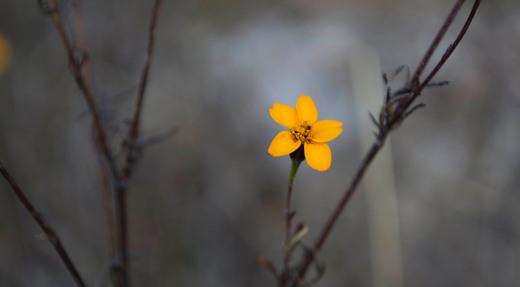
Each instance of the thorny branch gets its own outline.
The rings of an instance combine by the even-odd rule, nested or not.
[[[62,244],[61,241],[55,231],[45,219],[44,217],[34,206],[5,167],[0,161],[0,172],[6,180],[24,206],[29,212],[34,219],[43,230],[47,238],[53,246],[58,254],[60,258],[65,265],[71,275],[78,286],[82,287],[86,286],[77,269]]]
[[[326,222],[311,251],[306,253],[299,264],[294,268],[288,271],[291,274],[279,274],[278,279],[279,286],[287,286],[296,287],[304,285],[303,280],[309,268],[313,264],[317,264],[316,259],[317,254],[320,252],[339,217],[357,189],[367,170],[375,157],[383,146],[390,132],[398,128],[401,123],[415,110],[423,106],[423,104],[412,106],[416,99],[421,93],[424,88],[428,86],[435,75],[450,56],[462,39],[469,27],[480,4],[481,0],[475,0],[470,13],[464,25],[455,40],[447,49],[440,60],[426,78],[421,82],[420,78],[435,51],[444,37],[448,29],[459,12],[465,0],[458,0],[455,4],[450,13],[432,42],[411,79],[406,83],[404,87],[393,93],[388,88],[385,102],[380,112],[379,120],[372,118],[378,129],[375,140],[359,166],[356,173],[349,186]],[[286,278],[291,278],[290,282],[285,283]]]

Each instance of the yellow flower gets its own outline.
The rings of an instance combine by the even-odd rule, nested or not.
[[[318,112],[311,97],[303,95],[297,100],[296,109],[287,105],[275,103],[269,111],[274,121],[291,130],[280,132],[272,141],[268,149],[269,154],[273,156],[281,156],[293,153],[303,144],[304,154],[309,166],[319,171],[326,171],[331,165],[332,157],[330,148],[326,142],[331,141],[341,134],[342,130],[342,122],[331,120],[325,120],[317,121],[318,117]]]
[[[9,65],[11,58],[11,48],[9,43],[7,39],[3,36],[1,32],[0,33],[0,76],[6,71],[9,66]]]

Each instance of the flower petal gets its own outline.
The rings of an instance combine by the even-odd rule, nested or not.
[[[304,149],[305,157],[310,167],[319,171],[325,171],[331,167],[332,157],[330,147],[325,143],[310,143],[304,145]]]
[[[318,112],[314,103],[311,97],[303,95],[301,95],[296,104],[296,107],[300,123],[307,122],[312,125],[313,124],[317,121],[318,117]]]
[[[341,127],[343,125],[341,122],[333,120],[323,120],[315,123],[312,127],[312,140],[316,142],[321,143],[327,142],[332,140],[339,136],[343,130]]]
[[[286,131],[282,131],[274,138],[270,145],[267,152],[273,156],[281,156],[289,154],[293,152],[300,147],[301,143],[299,140],[295,140],[294,136],[290,132]]]
[[[271,109],[269,110],[270,114],[274,121],[283,126],[290,129],[294,128],[299,122],[297,111],[292,107],[287,105],[275,103]]]

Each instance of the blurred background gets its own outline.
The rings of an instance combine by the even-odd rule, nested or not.
[[[132,286],[275,286],[272,276],[257,264],[256,257],[261,254],[280,266],[283,248],[283,209],[290,158],[272,158],[267,152],[268,144],[281,129],[267,113],[273,102],[294,105],[301,93],[313,97],[322,119],[342,120],[345,132],[331,143],[334,161],[330,170],[322,174],[303,164],[295,180],[294,198],[297,222],[304,221],[311,229],[304,241],[310,246],[359,165],[372,130],[367,110],[377,114],[382,97],[381,71],[390,73],[399,65],[409,65],[414,70],[455,1],[401,0],[291,0],[281,1],[195,0],[191,1],[164,1],[158,24],[156,48],[144,107],[142,135],[151,137],[176,127],[176,134],[146,150],[130,183],[128,195]],[[520,146],[520,2],[513,0],[483,2],[467,35],[435,80],[451,80],[450,86],[426,89],[420,99],[426,105],[392,134],[384,152],[371,168],[364,184],[341,217],[319,258],[328,268],[318,286],[514,286],[520,283]],[[0,54],[0,118],[0,158],[48,221],[54,226],[89,286],[101,286],[109,263],[108,248],[101,204],[98,161],[92,141],[91,120],[83,97],[69,72],[66,54],[51,19],[41,13],[36,1],[10,1],[0,4]],[[114,141],[125,132],[125,120],[131,117],[138,79],[143,63],[152,1],[93,1],[83,1],[84,25],[100,103]],[[2,178],[0,182],[0,286],[73,286],[73,282],[51,245],[42,236],[42,232]],[[467,16],[472,2],[468,0],[440,48],[445,49]],[[58,1],[67,17],[71,17],[68,1]]]

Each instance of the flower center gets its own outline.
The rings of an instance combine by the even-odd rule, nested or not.
[[[303,143],[310,143],[312,139],[311,138],[311,125],[308,124],[308,122],[303,122],[305,123],[295,126],[292,130],[291,128],[291,133],[292,133],[296,140],[298,140]]]

